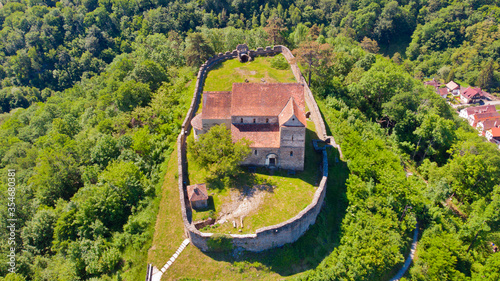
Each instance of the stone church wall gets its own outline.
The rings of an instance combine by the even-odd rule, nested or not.
[[[305,149],[302,147],[283,147],[281,148],[280,149],[280,167],[283,169],[302,171],[304,170],[304,165]]]
[[[305,127],[281,127],[280,130],[281,130],[280,139],[280,146],[283,147],[305,147],[306,129]]]
[[[272,154],[280,155],[279,154],[281,149],[277,148],[253,148],[251,154],[240,164],[244,165],[261,166],[265,166],[266,164],[266,159],[267,155]],[[279,167],[280,162],[280,158],[278,158],[278,163],[275,164]],[[255,154],[255,151],[257,151],[257,154]]]
[[[328,174],[328,165],[326,149],[323,153],[323,176],[310,204],[293,218],[279,224],[258,229],[255,234],[230,234],[234,247],[241,247],[249,251],[257,252],[295,242],[301,236],[305,233],[310,226],[314,224],[319,213],[325,197]],[[208,251],[207,242],[214,233],[199,232],[192,223],[192,211],[187,196],[186,187],[190,182],[187,174],[186,145],[186,137],[191,127],[190,123],[198,108],[207,72],[219,62],[237,57],[237,51],[219,54],[209,59],[200,67],[197,78],[194,95],[177,141],[178,153],[178,185],[181,204],[181,213],[185,228],[185,233],[190,239],[193,244],[204,251]],[[312,94],[293,59],[292,55],[289,49],[283,46],[275,46],[274,48],[268,47],[249,51],[250,56],[268,56],[282,53],[288,61],[297,80],[305,85],[305,96],[306,102],[311,112],[311,117],[315,124],[318,135],[323,140],[327,137],[325,126],[321,114]]]

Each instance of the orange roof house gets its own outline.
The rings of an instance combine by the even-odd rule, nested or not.
[[[203,92],[202,112],[194,117],[191,122],[195,132],[195,138],[206,132],[213,126],[224,123],[230,131],[234,142],[244,138],[251,141],[252,154],[241,163],[245,165],[266,166],[297,170],[303,170],[304,164],[306,119],[305,114],[304,85],[297,83],[234,83],[231,92]]]
[[[487,130],[485,136],[487,139],[489,141],[500,145],[500,128],[490,128],[492,129]]]
[[[499,118],[491,119],[480,121],[477,124],[476,129],[482,133],[484,135],[485,135],[486,131],[492,128],[496,128],[500,127],[500,116]]]

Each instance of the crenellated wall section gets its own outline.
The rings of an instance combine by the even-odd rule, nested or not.
[[[323,160],[322,164],[323,176],[310,204],[293,218],[279,224],[258,229],[254,234],[230,234],[234,246],[243,248],[249,251],[258,252],[294,242],[307,231],[310,226],[314,224],[319,213],[325,197],[328,174],[328,164],[326,150],[323,150]],[[199,232],[192,223],[192,211],[187,197],[186,186],[190,184],[187,172],[186,145],[186,138],[191,127],[190,122],[197,112],[206,76],[212,67],[225,60],[237,58],[238,52],[236,51],[221,53],[209,59],[200,67],[191,104],[182,126],[182,130],[177,139],[178,152],[178,185],[181,204],[181,210],[186,234],[194,245],[204,251],[208,251],[207,242],[214,233]],[[315,124],[318,136],[323,140],[328,139],[324,122],[316,102],[289,49],[284,46],[275,46],[274,48],[268,47],[249,51],[250,57],[261,56],[270,56],[282,53],[290,64],[294,75],[297,81],[305,85],[305,99],[311,113],[311,118]]]

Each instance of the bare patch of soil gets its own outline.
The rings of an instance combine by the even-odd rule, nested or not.
[[[234,70],[243,76],[254,75],[258,74],[257,73],[256,71],[250,71],[245,69],[239,68],[235,68]]]
[[[245,186],[242,190],[238,189],[232,189],[230,193],[231,199],[230,203],[226,203],[221,206],[218,218],[216,224],[232,223],[234,221],[239,227],[242,219],[250,213],[258,208],[266,195],[273,192],[274,187],[269,185],[255,185],[251,187]]]

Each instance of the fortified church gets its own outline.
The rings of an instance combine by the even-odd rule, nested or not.
[[[203,92],[203,99],[202,112],[195,116],[191,122],[194,129],[195,139],[215,125],[224,124],[231,132],[233,142],[245,138],[251,141],[252,153],[240,164],[247,165],[275,167],[300,171],[304,169],[306,123],[304,93],[304,85],[297,83],[234,83],[230,92]]]

